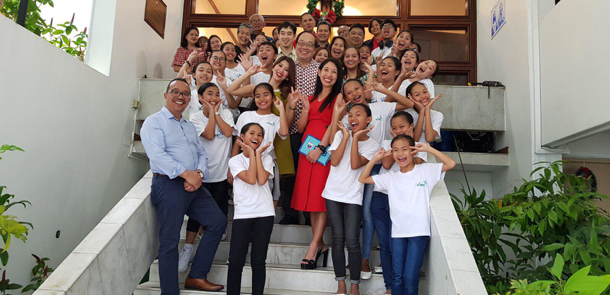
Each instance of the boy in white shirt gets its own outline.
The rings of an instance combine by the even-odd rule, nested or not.
[[[393,43],[393,39],[397,31],[397,27],[394,21],[390,19],[386,19],[382,25],[382,36],[383,40],[380,44],[378,48],[374,49],[371,54],[375,60],[378,56],[384,58],[390,54]]]
[[[440,130],[444,117],[442,113],[437,111],[431,110],[431,108],[436,101],[442,97],[442,93],[432,100],[431,96],[424,84],[420,82],[414,82],[407,88],[406,92],[407,96],[414,102],[416,110],[412,109],[407,110],[413,117],[416,122],[413,138],[417,140],[420,143],[429,143],[434,141],[438,141],[441,139]],[[427,161],[427,154],[423,152],[420,156],[425,161]]]
[[[351,294],[359,294],[359,289],[361,265],[360,232],[360,225],[362,218],[362,202],[364,185],[357,181],[358,176],[363,168],[380,146],[376,141],[366,134],[371,130],[367,128],[372,119],[370,107],[363,104],[355,104],[348,113],[348,121],[352,131],[351,135],[341,121],[336,124],[341,131],[337,132],[329,149],[331,153],[330,160],[332,166],[322,195],[325,199],[326,208],[330,221],[332,236],[332,253],[335,275],[338,282],[338,289],[337,294],[347,294],[344,246],[347,246],[350,272]],[[331,132],[338,128],[332,125]]]
[[[445,172],[455,167],[456,163],[452,159],[428,145],[423,143],[416,143],[411,137],[404,135],[397,135],[391,142],[392,151],[379,150],[365,167],[359,178],[360,183],[373,184],[380,189],[387,191],[389,196],[389,206],[392,225],[391,233],[392,237],[391,249],[394,278],[392,285],[392,294],[418,294],[419,275],[430,236],[430,197],[433,187],[444,178]],[[401,170],[374,176],[370,176],[374,163],[391,155]],[[416,165],[413,159],[417,152],[427,152],[437,157],[442,163]]]
[[[234,178],[233,186],[235,210],[230,246],[229,261],[227,280],[227,294],[240,294],[243,267],[246,261],[246,257],[250,243],[252,244],[251,262],[252,272],[252,294],[263,294],[266,274],[265,263],[270,237],[272,232],[275,213],[271,191],[267,183],[273,176],[273,159],[264,151],[272,145],[272,141],[262,145],[265,132],[259,123],[250,123],[241,128],[240,137],[236,142],[244,152],[229,159],[230,170]]]

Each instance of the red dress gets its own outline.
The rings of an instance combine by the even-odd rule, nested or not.
[[[326,166],[319,163],[311,164],[304,155],[299,154],[299,161],[296,176],[296,181],[291,205],[296,210],[308,212],[326,212],[325,199],[321,195],[324,189],[330,170],[330,160]],[[310,109],[307,126],[303,138],[304,141],[309,134],[321,141],[324,136],[324,134],[331,124],[334,101],[330,104],[320,113],[318,110],[322,103],[315,99],[310,105]]]

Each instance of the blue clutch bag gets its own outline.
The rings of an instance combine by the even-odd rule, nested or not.
[[[308,135],[304,141],[302,145],[299,150],[299,154],[300,153],[306,156],[307,156],[308,153],[314,149],[319,145],[321,141],[318,139],[310,135]],[[325,166],[326,166],[329,161],[330,157],[330,152],[326,152],[322,154],[321,154],[317,161],[319,163]]]

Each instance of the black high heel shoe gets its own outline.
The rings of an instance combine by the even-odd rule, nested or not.
[[[327,265],[329,253],[329,247],[324,250],[324,247],[321,247],[316,253],[316,257],[314,260],[308,259],[303,259],[301,264],[301,268],[304,269],[316,269],[317,267],[318,261],[321,255],[324,254],[323,263],[323,267],[326,267]]]

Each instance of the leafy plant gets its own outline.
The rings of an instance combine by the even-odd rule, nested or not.
[[[559,294],[564,295],[577,294],[598,295],[605,291],[610,284],[610,275],[598,276],[588,276],[591,266],[587,266],[578,270],[570,277],[566,280],[563,279],[564,261],[563,257],[558,253],[550,270],[553,280],[542,280],[530,283],[526,280],[511,280],[511,288],[515,293],[507,292],[506,294]]]
[[[53,271],[53,269],[46,265],[46,261],[49,261],[49,258],[43,257],[45,258],[40,258],[36,255],[32,254],[32,255],[36,260],[36,264],[33,268],[31,274],[32,276],[30,284],[23,288],[22,292],[37,290]]]
[[[41,11],[40,7],[47,5],[54,7],[53,0],[29,0],[28,8],[26,16],[25,28],[48,41],[54,45],[80,60],[84,62],[84,55],[87,44],[87,28],[80,32],[73,23],[75,14],[70,22],[65,22],[53,27],[53,18],[49,23],[39,15]],[[16,21],[18,13],[20,0],[5,0],[4,4],[0,9],[0,13],[12,20]]]
[[[548,269],[553,262],[551,258],[561,253],[567,267],[561,271],[567,277],[588,266],[588,270],[594,275],[610,274],[610,221],[607,214],[596,207],[593,201],[607,196],[591,192],[588,180],[578,176],[562,173],[562,162],[553,162],[544,167],[536,168],[531,174],[532,180],[524,180],[522,185],[514,188],[513,192],[500,199],[485,200],[485,192],[479,195],[475,191],[468,193],[463,190],[464,202],[452,195],[453,202],[489,293],[504,293],[510,288],[528,281],[548,279]]]

